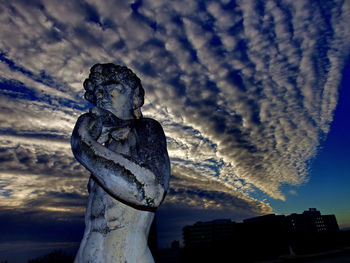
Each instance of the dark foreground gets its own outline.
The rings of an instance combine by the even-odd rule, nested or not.
[[[322,253],[306,255],[302,256],[286,257],[284,258],[282,257],[278,259],[256,262],[259,263],[349,263],[350,261],[350,247],[339,250],[331,251],[330,251]]]
[[[251,259],[251,255],[247,255],[247,257],[236,258],[234,254],[228,255],[225,258],[219,255],[215,255],[216,259],[214,261],[214,257],[204,258],[199,254],[196,260],[193,256],[192,258],[193,262],[201,262],[199,263],[207,262],[230,263],[239,263],[243,262],[258,263],[350,263],[350,247],[341,249],[313,254],[302,255],[298,256],[281,256],[278,258],[266,260],[255,260]],[[178,248],[176,249],[172,249],[160,250],[155,253],[155,263],[182,263],[189,262],[183,249]],[[46,255],[28,261],[28,263],[72,263],[74,259],[73,255],[68,255],[61,251],[54,251]],[[7,261],[0,261],[0,263],[11,263]],[[206,254],[204,250],[202,254]]]
[[[168,250],[158,251],[155,262],[158,263],[181,263],[194,262],[203,263],[207,262],[228,263],[283,263],[350,263],[350,247],[347,248],[330,251],[314,254],[310,254],[298,256],[281,256],[277,258],[266,260],[255,260],[251,258],[251,255],[247,255],[247,257],[240,257],[236,258],[234,254],[222,256],[223,255],[217,255],[210,257],[202,257],[200,254],[196,260],[195,257],[188,258],[182,249],[176,251],[171,249]],[[204,255],[208,254],[203,250]]]

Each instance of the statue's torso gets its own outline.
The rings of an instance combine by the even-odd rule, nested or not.
[[[123,203],[110,196],[102,187],[95,182],[93,178],[90,178],[89,187],[89,196],[87,209],[85,219],[86,225],[84,237],[79,252],[84,254],[82,258],[91,260],[85,262],[106,263],[127,262],[142,262],[154,262],[147,246],[147,239],[150,226],[154,216],[153,212],[138,210]],[[109,143],[108,148],[113,151],[127,155],[137,160],[138,159],[136,145],[136,133],[135,129],[131,129],[130,133],[123,142],[117,142],[113,141]]]

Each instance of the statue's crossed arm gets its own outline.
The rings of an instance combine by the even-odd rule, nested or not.
[[[170,172],[170,164],[166,149],[165,137],[162,129],[159,123],[151,119],[144,119],[136,121],[135,127],[138,143],[139,153],[137,159],[123,154],[114,152],[97,142],[97,136],[96,127],[93,127],[97,117],[90,113],[81,116],[77,122],[73,132],[71,142],[74,155],[78,161],[82,164],[90,171],[97,182],[111,195],[122,202],[140,209],[149,210],[157,208],[162,201],[168,188]]]

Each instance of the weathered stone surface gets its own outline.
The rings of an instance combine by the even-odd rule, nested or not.
[[[147,245],[147,239],[150,227],[154,217],[154,212],[164,199],[169,184],[170,172],[170,164],[167,152],[165,136],[161,125],[153,119],[143,118],[140,109],[143,104],[144,91],[138,78],[132,71],[127,68],[111,64],[97,64],[91,68],[89,78],[83,83],[86,91],[85,98],[95,105],[88,112],[80,116],[74,129],[71,140],[72,151],[75,157],[91,174],[88,187],[89,195],[85,218],[85,232],[77,255],[74,263],[114,263],[118,262],[139,263],[148,263],[154,262]]]

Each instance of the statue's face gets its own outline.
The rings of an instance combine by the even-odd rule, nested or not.
[[[133,90],[127,86],[125,86],[122,84],[112,84],[104,86],[103,94],[99,94],[102,92],[97,90],[97,96],[98,100],[97,106],[105,109],[110,111],[116,115],[120,116],[126,113],[132,112],[133,108]]]
[[[108,88],[112,88],[110,94],[112,102],[112,106],[115,110],[120,109],[122,109],[127,110],[125,109],[132,110],[133,108],[133,94],[134,96],[132,89],[121,84],[113,84]]]

